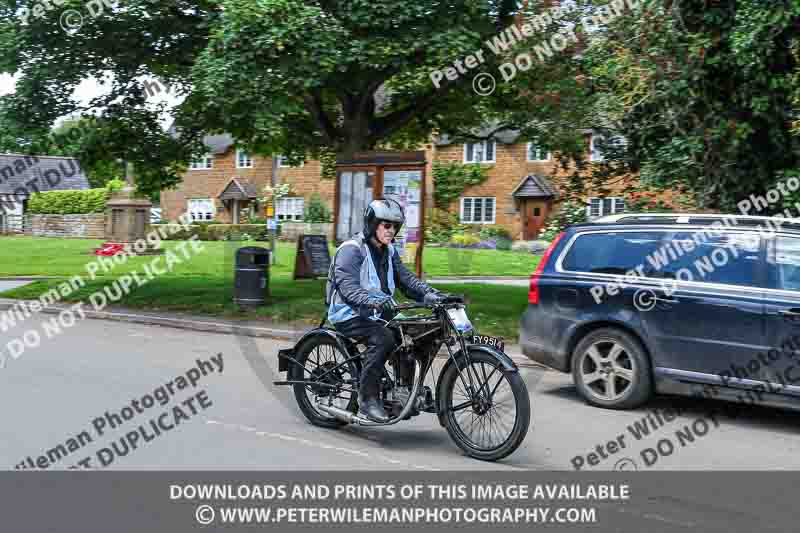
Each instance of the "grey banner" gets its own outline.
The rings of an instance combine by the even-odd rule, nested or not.
[[[796,531],[795,473],[635,473],[613,472],[598,474],[545,472],[493,473],[443,472],[432,473],[230,472],[10,472],[0,475],[3,531],[15,532],[143,532],[236,531],[260,528],[278,531],[348,529],[427,529],[514,530],[655,532],[668,531],[736,532],[741,531],[775,532]]]

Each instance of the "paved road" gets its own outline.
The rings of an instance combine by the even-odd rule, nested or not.
[[[129,469],[260,469],[283,470],[324,469],[391,469],[414,470],[459,469],[550,469],[571,470],[582,458],[584,470],[620,467],[646,469],[641,452],[667,439],[675,449],[668,456],[659,458],[650,469],[700,470],[705,469],[795,469],[799,466],[798,415],[770,409],[753,409],[734,419],[721,415],[712,420],[705,415],[710,403],[691,399],[659,399],[636,411],[622,412],[591,408],[578,399],[568,377],[557,373],[530,368],[520,370],[529,387],[533,408],[532,429],[522,447],[508,459],[494,465],[465,458],[432,416],[424,414],[410,422],[386,429],[348,428],[332,432],[309,425],[302,417],[288,388],[264,387],[250,365],[260,365],[260,374],[276,378],[276,350],[291,343],[88,319],[12,359],[0,371],[0,398],[4,414],[0,437],[0,461],[9,469],[30,455],[33,460],[84,431],[93,439],[54,463],[53,468],[64,468],[115,444],[119,450],[108,468]],[[98,435],[92,421],[107,411],[119,413],[124,406],[167,383],[173,381],[176,395],[165,406],[154,406],[117,429]],[[164,411],[177,426],[127,452],[118,439]],[[207,360],[222,352],[223,371],[201,376],[196,388],[178,389],[178,378],[196,365],[196,358]],[[657,428],[639,441],[628,427],[650,414]],[[173,420],[171,408],[203,389],[207,396],[192,402],[196,415],[183,403],[185,419]],[[674,433],[688,424],[695,442]],[[681,417],[667,422],[669,409],[682,408]],[[41,323],[34,317],[25,326],[43,332]],[[0,334],[0,346],[4,353],[10,334]],[[602,444],[605,460],[594,448]],[[25,330],[18,326],[13,332],[19,336]],[[204,410],[199,404],[211,402]]]
[[[31,281],[25,280],[10,280],[0,279],[0,293],[14,289],[25,285],[31,283]]]

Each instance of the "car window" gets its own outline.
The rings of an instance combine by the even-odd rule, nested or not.
[[[758,274],[760,258],[760,236],[754,233],[717,233],[698,231],[684,231],[682,232],[667,232],[661,249],[652,264],[653,270],[648,275],[681,280],[745,286],[758,286]]]
[[[623,274],[642,265],[646,265],[646,257],[658,249],[660,240],[663,233],[654,231],[650,232],[617,232],[580,234],[570,248],[562,264],[563,269],[570,271],[615,274]]]
[[[778,289],[800,291],[800,238],[781,236],[775,238],[775,251],[774,262],[770,266],[770,278],[772,281],[771,286]]]

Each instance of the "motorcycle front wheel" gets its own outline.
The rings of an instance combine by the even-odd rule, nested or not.
[[[452,364],[442,377],[442,397],[445,426],[451,438],[468,456],[487,461],[497,461],[514,452],[526,437],[530,422],[530,401],[528,391],[519,373],[504,370],[500,362],[488,354],[475,351],[470,353],[469,365],[461,358],[458,367]],[[472,383],[469,377],[468,368],[472,375]]]

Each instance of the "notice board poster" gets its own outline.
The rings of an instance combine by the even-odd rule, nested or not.
[[[406,223],[401,231],[395,238],[395,246],[405,262],[413,262],[415,250],[420,240],[422,174],[422,170],[386,170],[384,174],[383,193],[384,197],[396,200],[403,208],[406,218]]]

